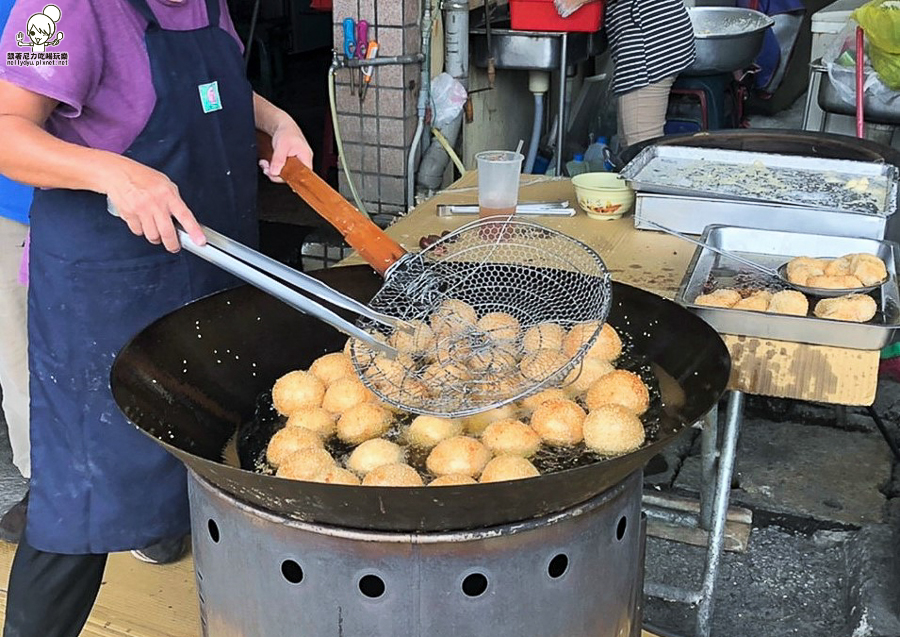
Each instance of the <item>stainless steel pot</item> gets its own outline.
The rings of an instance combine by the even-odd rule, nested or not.
[[[774,19],[760,12],[748,9],[725,7],[696,7],[688,10],[694,30],[695,38],[696,60],[681,74],[691,76],[697,76],[727,73],[745,68],[751,65],[762,48],[765,31],[774,24]]]

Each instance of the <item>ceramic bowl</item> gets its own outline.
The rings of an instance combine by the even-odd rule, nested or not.
[[[618,174],[607,172],[593,172],[578,175],[572,178],[579,206],[592,218],[596,219],[609,220],[620,218],[630,210],[634,203],[634,192]]]

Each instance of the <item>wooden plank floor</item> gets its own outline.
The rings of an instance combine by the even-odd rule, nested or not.
[[[188,557],[173,565],[156,566],[140,562],[126,553],[111,555],[100,593],[82,637],[197,637],[201,636],[192,562]],[[6,614],[6,584],[15,546],[0,542],[0,620]],[[642,637],[655,637],[645,631]]]

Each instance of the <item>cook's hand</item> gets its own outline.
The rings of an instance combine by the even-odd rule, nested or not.
[[[273,154],[270,162],[261,158],[259,164],[265,174],[272,182],[283,183],[280,174],[288,157],[296,157],[308,167],[312,168],[313,152],[300,128],[293,120],[289,119],[277,127],[272,137]]]
[[[181,247],[173,220],[177,220],[195,243],[203,246],[206,242],[205,237],[193,214],[180,197],[177,186],[164,174],[141,164],[128,160],[123,171],[107,188],[107,196],[114,209],[135,235],[143,236],[151,243],[157,245],[161,243],[170,252],[178,252]]]

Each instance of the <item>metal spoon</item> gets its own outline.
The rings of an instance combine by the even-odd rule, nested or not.
[[[890,278],[890,274],[882,281],[874,285],[845,289],[836,289],[808,287],[791,282],[787,277],[787,268],[789,261],[775,269],[762,265],[756,262],[721,249],[710,244],[693,238],[649,220],[644,220],[645,223],[666,233],[730,259],[739,262],[778,280],[787,286],[808,295],[820,297],[837,297],[852,294],[862,294],[876,290],[886,283]]]

